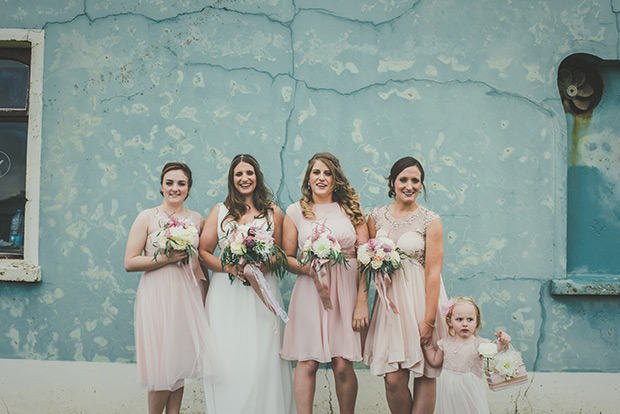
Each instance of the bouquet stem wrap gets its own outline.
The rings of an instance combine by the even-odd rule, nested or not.
[[[311,274],[316,288],[325,310],[332,310],[333,308],[329,292],[329,282],[331,278],[331,272],[328,270],[330,266],[323,266],[329,263],[329,259],[321,259],[316,257],[312,259],[311,266],[312,270]]]
[[[282,319],[285,323],[289,321],[287,314],[276,299],[271,291],[269,284],[260,270],[254,263],[249,262],[244,258],[239,259],[239,266],[242,267],[244,275],[257,295],[269,310]]]
[[[374,280],[377,294],[378,294],[384,306],[386,313],[388,312],[388,306],[395,314],[399,314],[398,310],[396,306],[392,300],[388,295],[387,291],[391,285],[391,279],[388,273],[384,272],[376,271],[374,274]]]

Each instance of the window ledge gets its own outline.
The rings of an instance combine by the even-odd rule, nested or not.
[[[23,260],[0,260],[0,281],[30,282],[40,282],[41,278],[41,269],[39,266],[27,263]]]
[[[620,296],[620,276],[604,275],[593,275],[591,276],[576,276],[565,279],[552,280],[551,289],[553,295],[580,295],[603,296]]]

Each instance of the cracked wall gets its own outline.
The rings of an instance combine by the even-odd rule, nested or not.
[[[235,154],[248,151],[258,158],[283,210],[300,197],[300,184],[307,159],[317,151],[330,150],[340,157],[345,171],[359,193],[365,210],[387,202],[385,177],[392,163],[406,153],[419,158],[425,167],[429,194],[427,205],[442,216],[445,232],[444,279],[449,295],[471,295],[481,304],[486,338],[497,328],[510,331],[529,368],[544,371],[618,371],[617,300],[606,298],[551,298],[548,281],[566,275],[566,122],[556,87],[557,67],[565,56],[584,51],[606,59],[618,59],[618,2],[557,0],[524,5],[518,2],[477,1],[465,8],[455,0],[372,0],[361,3],[322,0],[166,1],[58,1],[6,0],[0,3],[0,27],[45,28],[44,108],[41,175],[40,284],[0,284],[0,357],[123,362],[134,361],[133,306],[139,275],[125,273],[122,264],[127,231],[138,212],[159,202],[158,175],[164,162],[182,159],[192,167],[196,180],[187,206],[204,214],[225,197],[227,165]],[[288,299],[294,280],[289,277],[282,282],[283,296]]]

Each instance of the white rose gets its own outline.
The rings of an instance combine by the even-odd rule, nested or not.
[[[489,342],[490,343],[484,343],[480,344],[478,348],[478,353],[479,351],[480,355],[486,358],[493,358],[497,353],[497,345],[493,343]]]
[[[382,260],[386,259],[387,255],[386,252],[381,249],[378,249],[375,253],[375,258],[381,260]]]
[[[368,251],[367,245],[362,245],[358,250],[357,254],[357,258],[359,262],[365,265],[369,265],[367,264],[371,262],[371,257]]]
[[[236,255],[242,255],[243,253],[243,245],[241,242],[235,241],[230,244],[231,252]]]
[[[371,267],[376,270],[382,267],[383,261],[374,259],[371,262]]]
[[[312,248],[312,243],[309,239],[307,240],[306,240],[302,249],[303,252],[309,252]]]

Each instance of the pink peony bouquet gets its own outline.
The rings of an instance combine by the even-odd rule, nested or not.
[[[368,242],[360,246],[357,251],[357,257],[360,267],[360,274],[366,276],[367,290],[370,286],[371,280],[374,281],[377,292],[384,304],[386,311],[388,307],[398,314],[397,308],[386,292],[391,285],[391,274],[402,266],[401,261],[408,256],[400,250],[390,238],[380,236],[369,240]]]
[[[329,270],[325,269],[325,265],[332,266],[342,264],[346,267],[348,263],[348,258],[342,254],[342,249],[340,243],[331,235],[331,231],[323,224],[314,222],[312,232],[299,253],[297,258],[300,265],[303,266],[310,264],[312,270],[311,274],[325,310],[329,310],[333,308],[329,294],[329,282],[327,281],[329,274]]]

